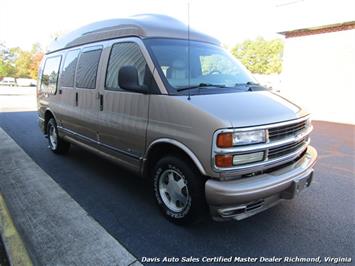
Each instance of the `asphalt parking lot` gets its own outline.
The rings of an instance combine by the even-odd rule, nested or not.
[[[355,221],[354,207],[355,199],[355,173],[354,164],[355,160],[354,141],[355,126],[324,122],[314,122],[315,129],[312,135],[312,143],[319,151],[319,160],[315,168],[315,179],[313,185],[295,200],[285,202],[263,213],[239,222],[229,222],[219,223],[209,220],[201,224],[189,227],[181,227],[170,223],[163,218],[156,207],[147,182],[111,163],[74,146],[67,156],[56,156],[47,149],[47,142],[38,129],[36,112],[12,112],[0,112],[0,125],[24,150],[44,170],[114,237],[118,240],[134,255],[139,259],[143,257],[224,256],[258,257],[287,256],[312,257],[351,257],[354,251]]]

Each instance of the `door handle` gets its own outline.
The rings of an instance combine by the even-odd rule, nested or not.
[[[76,92],[75,97],[75,106],[78,106],[78,92]]]
[[[99,99],[100,97],[100,111],[103,111],[103,106],[104,102],[103,104],[104,99],[103,98],[103,94],[100,94]]]

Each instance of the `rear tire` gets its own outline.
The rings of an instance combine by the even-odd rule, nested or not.
[[[70,147],[70,143],[66,141],[59,136],[56,122],[54,118],[52,118],[48,121],[47,126],[47,130],[49,149],[53,152],[57,154],[65,154],[69,151]]]
[[[153,170],[153,180],[154,196],[159,207],[164,216],[170,221],[177,224],[189,224],[201,221],[206,215],[208,209],[205,198],[205,180],[195,168],[193,164],[179,157],[170,155],[162,158],[157,162]]]

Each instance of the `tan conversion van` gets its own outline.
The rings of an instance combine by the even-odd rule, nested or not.
[[[198,220],[209,212],[215,220],[243,219],[266,209],[285,199],[292,199],[311,184],[317,153],[309,144],[309,135],[312,130],[309,114],[300,107],[258,85],[254,79],[240,63],[222,48],[216,39],[187,28],[185,24],[169,17],[158,15],[140,15],[129,18],[97,22],[79,29],[53,42],[41,64],[38,91],[39,125],[48,138],[50,150],[58,154],[67,153],[71,144],[75,144],[114,161],[151,180],[156,200],[163,214],[171,221],[182,224]]]

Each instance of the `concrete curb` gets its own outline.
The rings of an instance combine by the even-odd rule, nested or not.
[[[30,260],[20,265],[44,265],[140,265],[136,258],[131,254],[93,219],[49,176],[42,170],[0,127],[0,191],[5,200],[7,208],[0,206],[2,215],[7,209],[12,218],[15,230],[12,238],[7,238],[6,232],[10,232],[6,219],[0,218],[1,233],[12,265],[18,265],[15,261],[17,255],[27,253]],[[23,246],[23,250],[17,249],[18,245]],[[14,242],[10,240],[18,239]]]
[[[8,255],[9,261],[11,265],[32,265],[32,263],[22,240],[15,227],[10,215],[3,197],[0,192],[0,233]]]

